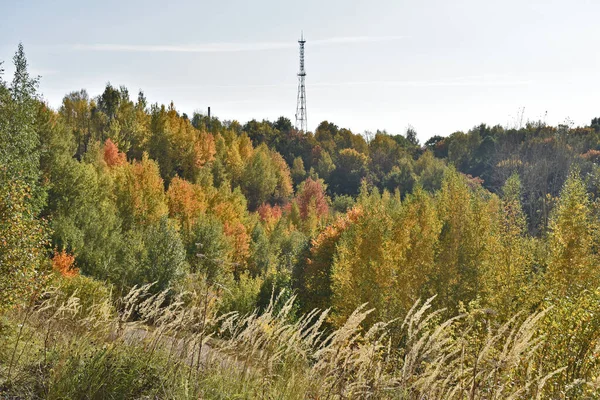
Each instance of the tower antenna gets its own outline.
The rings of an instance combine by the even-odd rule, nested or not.
[[[295,127],[301,131],[306,133],[307,127],[307,117],[306,102],[305,83],[305,79],[306,73],[304,69],[304,45],[306,42],[303,37],[303,33],[302,31],[300,40],[298,40],[299,45],[300,57],[300,70],[298,74],[298,84],[297,105],[295,117]]]

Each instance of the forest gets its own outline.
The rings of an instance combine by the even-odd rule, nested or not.
[[[22,44],[13,58],[15,72],[12,81],[0,74],[0,397],[64,399],[236,398],[295,399],[600,399],[600,118],[591,119],[589,126],[549,125],[542,121],[515,122],[512,126],[481,125],[420,143],[412,126],[400,135],[379,131],[360,134],[323,120],[313,132],[299,132],[288,119],[241,122],[179,112],[174,104],[153,104],[143,95],[108,83],[102,93],[91,95],[84,89],[66,94],[59,109],[50,108],[39,89],[39,78],[31,76]]]

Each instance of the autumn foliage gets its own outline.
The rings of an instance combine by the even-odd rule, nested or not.
[[[329,210],[325,188],[323,182],[319,180],[314,180],[309,178],[301,184],[298,194],[296,198],[302,218],[306,219],[310,213],[314,213],[319,218],[327,214]]]
[[[170,105],[149,104],[142,92],[133,100],[126,88],[109,85],[98,97],[90,97],[85,90],[69,93],[57,111],[41,103],[36,80],[28,77],[21,45],[14,82],[10,86],[0,79],[0,312],[11,312],[39,293],[53,269],[70,286],[99,281],[120,294],[149,283],[152,294],[168,290],[160,305],[186,309],[190,292],[203,294],[217,314],[232,316],[227,323],[258,306],[280,324],[298,324],[274,334],[285,334],[309,326],[297,317],[316,308],[328,311],[320,322],[357,335],[340,338],[345,350],[368,343],[383,321],[391,321],[385,347],[391,350],[409,342],[428,352],[415,370],[428,370],[435,350],[421,339],[452,328],[440,346],[452,345],[452,351],[443,355],[444,362],[463,362],[468,371],[456,370],[442,378],[459,394],[474,393],[483,375],[476,370],[486,362],[494,385],[506,378],[506,388],[518,381],[553,374],[539,398],[598,398],[600,367],[600,139],[600,118],[587,127],[551,126],[539,121],[519,128],[481,125],[445,136],[434,136],[421,146],[412,127],[403,134],[376,133],[356,134],[325,120],[312,132],[298,132],[285,116],[275,121],[223,121],[197,112],[189,116]],[[506,332],[511,343],[521,340],[515,326],[533,319],[525,334],[541,352],[533,365],[508,371],[494,358],[511,349],[481,346],[486,339],[498,344]],[[411,307],[425,300],[439,310],[416,328],[395,318],[415,314]],[[378,370],[393,373],[395,386],[406,377],[393,369],[409,354],[395,354],[390,364]],[[338,344],[326,331],[323,336],[297,335],[327,347]],[[325,368],[332,373],[350,368],[336,359]],[[182,335],[201,326],[192,312],[192,322],[176,334]],[[239,321],[247,327],[262,319],[255,314]],[[287,353],[279,353],[269,368],[279,368]],[[38,364],[31,371],[53,371],[56,365]],[[277,306],[267,308],[274,293],[283,293]],[[351,394],[339,392],[327,397],[352,398]],[[273,333],[273,326],[262,324],[259,331]],[[320,364],[313,358],[304,360],[310,368]],[[342,380],[334,378],[331,387],[342,387]],[[470,379],[470,389],[456,384]],[[383,346],[368,351],[379,355]],[[512,360],[527,360],[517,353]],[[0,392],[6,387],[0,377]]]
[[[192,228],[196,220],[202,216],[206,211],[208,206],[207,201],[207,195],[200,186],[191,183],[181,178],[175,177],[172,181],[166,194],[168,203],[170,216],[179,220],[186,231]]]
[[[59,251],[55,250],[54,255],[52,259],[52,266],[55,271],[59,273],[64,277],[70,278],[78,275],[80,270],[74,267],[75,259],[74,255],[68,254],[65,250]]]
[[[103,153],[104,160],[109,167],[119,166],[126,162],[126,154],[119,152],[119,150],[115,143],[109,138],[105,141],[104,146],[104,155]]]

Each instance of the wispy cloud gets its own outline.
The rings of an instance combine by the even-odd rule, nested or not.
[[[456,87],[488,87],[511,86],[525,86],[533,84],[535,81],[516,79],[509,77],[490,75],[488,76],[456,77],[451,78],[426,80],[383,80],[361,81],[323,82],[308,82],[308,86],[314,89],[336,87],[352,87],[356,86],[373,87]],[[296,83],[279,83],[275,84],[225,84],[221,85],[217,84],[203,85],[197,86],[203,88],[222,88],[226,89],[265,88],[295,87]]]
[[[73,50],[84,51],[131,52],[163,52],[186,53],[203,53],[236,52],[289,49],[298,47],[295,42],[253,42],[249,43],[217,43],[195,44],[167,45],[147,45],[125,44],[76,44],[69,47]],[[328,46],[344,44],[377,43],[375,42],[397,41],[406,38],[406,36],[357,36],[353,37],[337,37],[311,40],[306,42],[313,46]]]
[[[408,36],[354,36],[352,37],[336,37],[324,39],[318,39],[306,42],[312,45],[326,45],[343,44],[366,43],[385,42],[402,40],[408,38]]]
[[[317,82],[310,85],[317,88],[322,87],[365,86],[402,87],[465,87],[472,86],[476,87],[493,86],[526,86],[535,82],[529,80],[495,79],[473,79],[453,78],[455,79],[443,80],[406,81],[363,81],[341,82]]]

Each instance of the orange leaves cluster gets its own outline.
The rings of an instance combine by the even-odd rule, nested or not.
[[[599,163],[600,161],[600,151],[592,149],[581,155],[581,157],[595,163]]]
[[[349,210],[345,215],[341,216],[332,224],[327,226],[317,237],[312,240],[312,247],[316,250],[332,240],[336,241],[340,234],[347,229],[350,225],[358,220],[364,213],[361,207],[356,206]]]
[[[272,206],[267,203],[263,203],[257,210],[258,213],[261,219],[266,225],[271,226],[277,223],[281,217],[283,212],[282,213],[282,208],[278,205]]]
[[[189,230],[193,227],[195,220],[205,213],[207,206],[206,196],[203,192],[201,187],[176,176],[172,181],[167,192],[167,200],[171,217],[178,219],[184,228]]]
[[[340,217],[332,224],[328,226],[313,240],[309,256],[306,260],[306,264],[302,273],[302,277],[305,287],[305,301],[309,308],[317,308],[326,309],[331,303],[331,299],[332,293],[331,288],[332,270],[333,260],[337,245],[343,232],[363,215],[362,208],[355,207],[346,214]]]
[[[63,249],[60,253],[55,249],[54,255],[52,259],[52,265],[54,270],[58,272],[64,277],[70,278],[79,275],[79,269],[74,267],[75,257],[69,254]]]
[[[194,166],[197,168],[201,168],[205,165],[211,162],[215,159],[216,149],[215,141],[213,135],[208,133],[201,133],[197,139],[194,144]]]
[[[233,271],[235,275],[238,275],[239,271],[238,265],[245,263],[250,253],[250,237],[247,232],[245,226],[240,222],[232,222],[226,221],[224,224],[224,233],[232,242],[234,253],[233,257],[234,265]]]
[[[104,152],[103,156],[104,160],[109,167],[118,166],[124,164],[126,161],[126,156],[124,153],[120,152],[116,144],[109,138],[105,141],[104,148]]]

